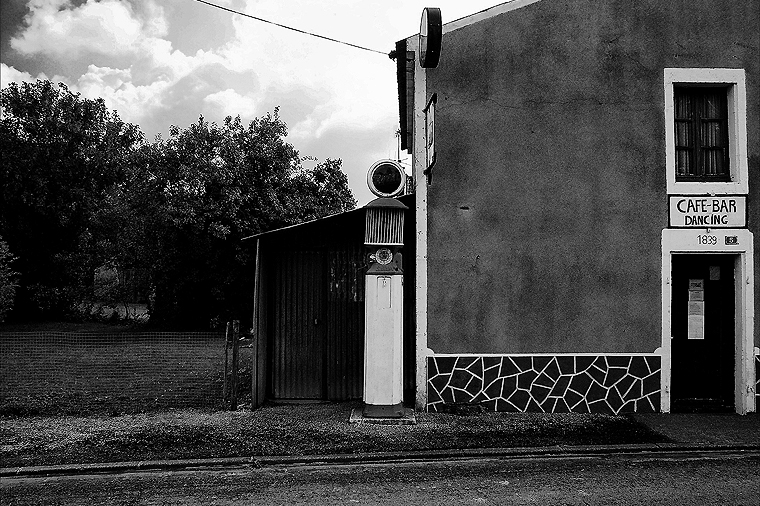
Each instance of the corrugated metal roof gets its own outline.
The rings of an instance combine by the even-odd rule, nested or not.
[[[327,216],[293,225],[267,231],[245,237],[241,239],[243,241],[290,232],[299,232],[305,228],[324,226],[334,226],[336,221],[343,219],[352,219],[356,217],[356,213],[365,209],[363,206],[352,210]],[[402,202],[407,202],[408,206],[413,206],[414,202],[413,194],[409,194],[397,198]],[[375,202],[381,199],[376,199]]]
[[[299,227],[308,227],[314,225],[324,224],[329,221],[333,221],[354,213],[363,209],[364,208],[357,208],[352,210],[341,213],[338,213],[324,217],[311,220],[297,224],[284,227],[263,232],[242,238],[241,240],[244,241],[251,239],[260,238],[263,236],[271,235],[291,231]]]

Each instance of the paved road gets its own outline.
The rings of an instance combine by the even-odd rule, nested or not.
[[[98,505],[103,504],[130,505],[186,504],[203,506],[237,504],[277,505],[304,504],[375,504],[392,505],[441,504],[634,505],[759,505],[760,501],[760,455],[725,454],[701,455],[619,456],[541,459],[482,459],[478,460],[358,465],[302,466],[254,469],[242,468],[44,478],[3,478],[0,487],[0,503],[9,505],[34,504]]]

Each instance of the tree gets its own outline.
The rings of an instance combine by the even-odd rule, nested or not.
[[[0,232],[17,258],[14,267],[21,274],[14,315],[23,318],[60,318],[92,295],[95,269],[151,273],[153,299],[150,318],[166,324],[197,327],[214,317],[240,316],[248,313],[249,254],[240,241],[244,236],[351,209],[355,205],[339,160],[329,160],[305,170],[295,148],[285,141],[288,131],[277,110],[244,126],[239,118],[227,117],[221,126],[201,119],[186,129],[171,127],[169,139],[146,143],[138,127],[121,121],[116,113],[107,109],[103,100],[88,100],[62,86],[39,80],[31,84],[11,84],[1,92],[0,149],[4,167],[0,175]]]
[[[250,313],[251,259],[240,239],[252,234],[351,209],[355,206],[340,160],[328,160],[311,169],[303,169],[297,152],[285,139],[288,130],[275,109],[273,113],[257,119],[245,126],[239,118],[227,117],[221,126],[201,119],[184,130],[172,126],[169,139],[142,146],[129,160],[126,181],[113,187],[99,221],[104,224],[119,223],[118,233],[111,236],[110,249],[114,263],[123,268],[149,268],[153,274],[154,299],[150,320],[177,327],[206,327],[211,318],[242,318]]]
[[[296,223],[346,211],[355,208],[356,202],[348,186],[347,176],[342,170],[342,160],[328,159],[312,168],[296,170],[285,182],[283,194],[287,203],[285,206],[291,213],[287,218],[288,223]]]
[[[16,264],[21,278],[15,313],[19,317],[57,317],[71,310],[86,294],[99,260],[96,254],[98,238],[92,234],[92,217],[116,184],[124,179],[124,161],[144,138],[136,126],[121,121],[116,113],[108,110],[103,100],[89,100],[71,92],[62,83],[56,86],[47,80],[33,83],[11,84],[0,92],[0,155],[4,169],[0,173],[0,231],[11,249],[19,258]]]

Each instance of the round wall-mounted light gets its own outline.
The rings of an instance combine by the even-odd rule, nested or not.
[[[380,160],[371,166],[368,172],[367,181],[370,191],[378,197],[394,197],[403,193],[406,183],[406,175],[403,169],[399,163],[391,160]]]

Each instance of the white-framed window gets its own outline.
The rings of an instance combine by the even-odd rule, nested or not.
[[[665,68],[664,74],[667,189],[668,194],[748,194],[748,185],[745,70],[741,69],[707,68]]]

